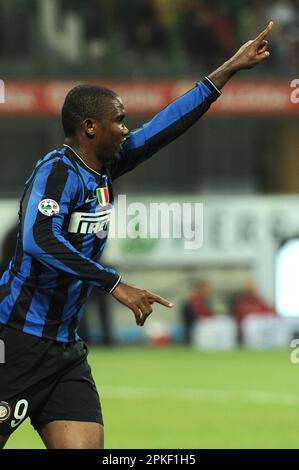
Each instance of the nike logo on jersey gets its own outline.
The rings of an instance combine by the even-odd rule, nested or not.
[[[85,198],[85,203],[89,203],[94,201],[97,200],[97,196],[91,193],[90,193],[86,199]]]

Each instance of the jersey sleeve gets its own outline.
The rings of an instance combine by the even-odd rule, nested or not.
[[[156,115],[148,122],[138,129],[130,132],[129,137],[123,145],[118,158],[116,162],[111,162],[110,169],[112,180],[133,169],[141,163],[149,158],[160,149],[174,140],[182,134],[194,124],[208,110],[211,104],[222,94],[208,77],[197,83],[195,87],[174,101]]]
[[[39,169],[28,192],[27,200],[23,201],[22,209],[23,229],[23,250],[51,270],[62,272],[103,289],[111,293],[120,281],[120,276],[112,269],[103,266],[80,253],[64,236],[70,212],[75,205],[83,189],[82,182],[76,173],[60,159],[43,166]]]

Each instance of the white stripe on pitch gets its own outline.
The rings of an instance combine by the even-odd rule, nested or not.
[[[280,392],[254,391],[247,392],[245,391],[235,392],[237,391],[221,390],[185,389],[176,389],[176,390],[141,387],[111,386],[100,386],[99,389],[101,395],[106,399],[111,398],[118,399],[137,399],[141,400],[146,399],[164,399],[178,401],[200,401],[204,402],[233,403],[248,403],[260,405],[276,405],[299,406],[299,394]]]

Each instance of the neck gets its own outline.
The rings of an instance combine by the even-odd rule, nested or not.
[[[103,165],[97,158],[94,149],[89,147],[88,145],[83,145],[79,142],[71,138],[67,137],[66,139],[65,137],[64,143],[72,148],[86,164],[86,165],[97,172],[101,172],[102,167]]]

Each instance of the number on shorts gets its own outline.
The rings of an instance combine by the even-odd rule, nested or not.
[[[28,401],[24,399],[20,399],[16,404],[14,411],[14,417],[15,419],[11,421],[11,425],[13,428],[19,425],[24,418],[25,418],[28,408]]]

